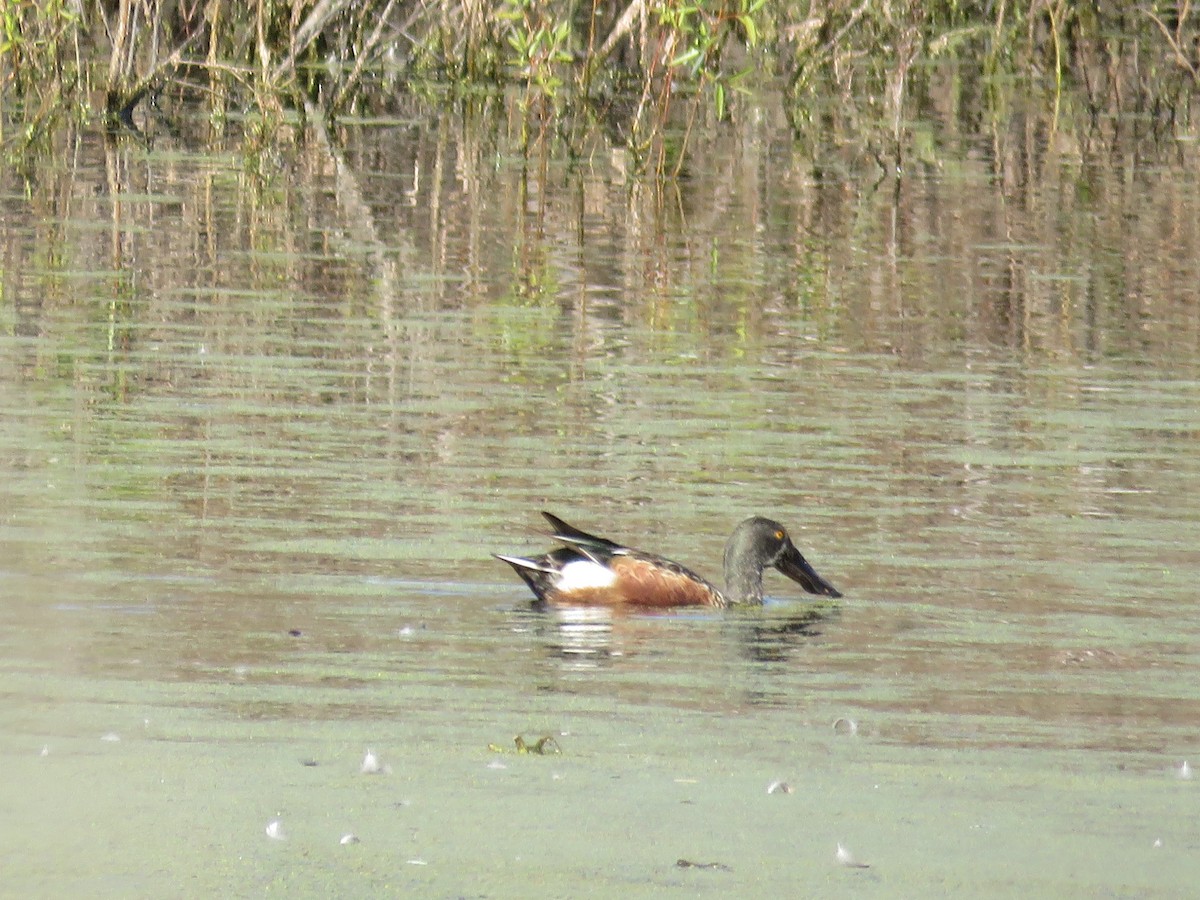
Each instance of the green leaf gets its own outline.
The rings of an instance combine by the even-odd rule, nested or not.
[[[747,45],[752,47],[757,45],[758,41],[758,35],[757,28],[752,18],[748,15],[736,17],[746,32],[746,37]]]

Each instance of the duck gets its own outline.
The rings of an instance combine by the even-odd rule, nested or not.
[[[785,527],[772,519],[755,515],[739,523],[725,545],[723,590],[685,566],[655,554],[643,552],[581,530],[548,512],[541,512],[553,529],[550,536],[564,545],[540,556],[527,557],[493,554],[495,558],[510,565],[532,591],[537,604],[552,606],[588,606],[666,608],[695,606],[723,608],[736,605],[761,605],[763,601],[763,570],[773,566],[809,593],[837,599],[843,595],[811,566],[793,543]]]

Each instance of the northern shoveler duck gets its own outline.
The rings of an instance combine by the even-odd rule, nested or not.
[[[836,598],[842,595],[816,572],[791,541],[785,528],[771,519],[755,516],[740,523],[728,540],[724,554],[725,591],[721,591],[710,582],[678,563],[582,531],[547,512],[541,513],[553,527],[552,537],[566,545],[541,556],[528,558],[494,554],[497,558],[511,565],[540,602],[553,605],[587,605],[659,607],[696,606],[726,607],[733,604],[762,604],[763,594],[763,569],[772,566],[802,586],[809,593]]]

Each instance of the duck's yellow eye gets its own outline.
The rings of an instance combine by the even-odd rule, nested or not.
[[[786,535],[785,531],[782,529],[777,529],[775,532],[775,538],[781,541],[785,539]]]

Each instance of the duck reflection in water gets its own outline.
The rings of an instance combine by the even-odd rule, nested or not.
[[[827,604],[779,613],[778,607],[755,613],[763,604],[764,569],[775,567],[812,594],[835,599],[842,595],[806,561],[779,522],[756,516],[741,522],[726,544],[724,562],[726,585],[724,592],[683,565],[577,529],[550,513],[542,513],[553,528],[551,536],[566,545],[538,557],[496,556],[513,567],[534,594],[533,611],[553,614],[530,623],[550,653],[575,668],[594,668],[662,641],[661,625],[644,614],[690,608],[694,610],[742,607],[748,614],[723,621],[722,631],[733,628],[743,657],[758,662],[782,662],[794,647],[819,634],[822,625],[837,609]],[[625,612],[643,613],[630,619]]]

